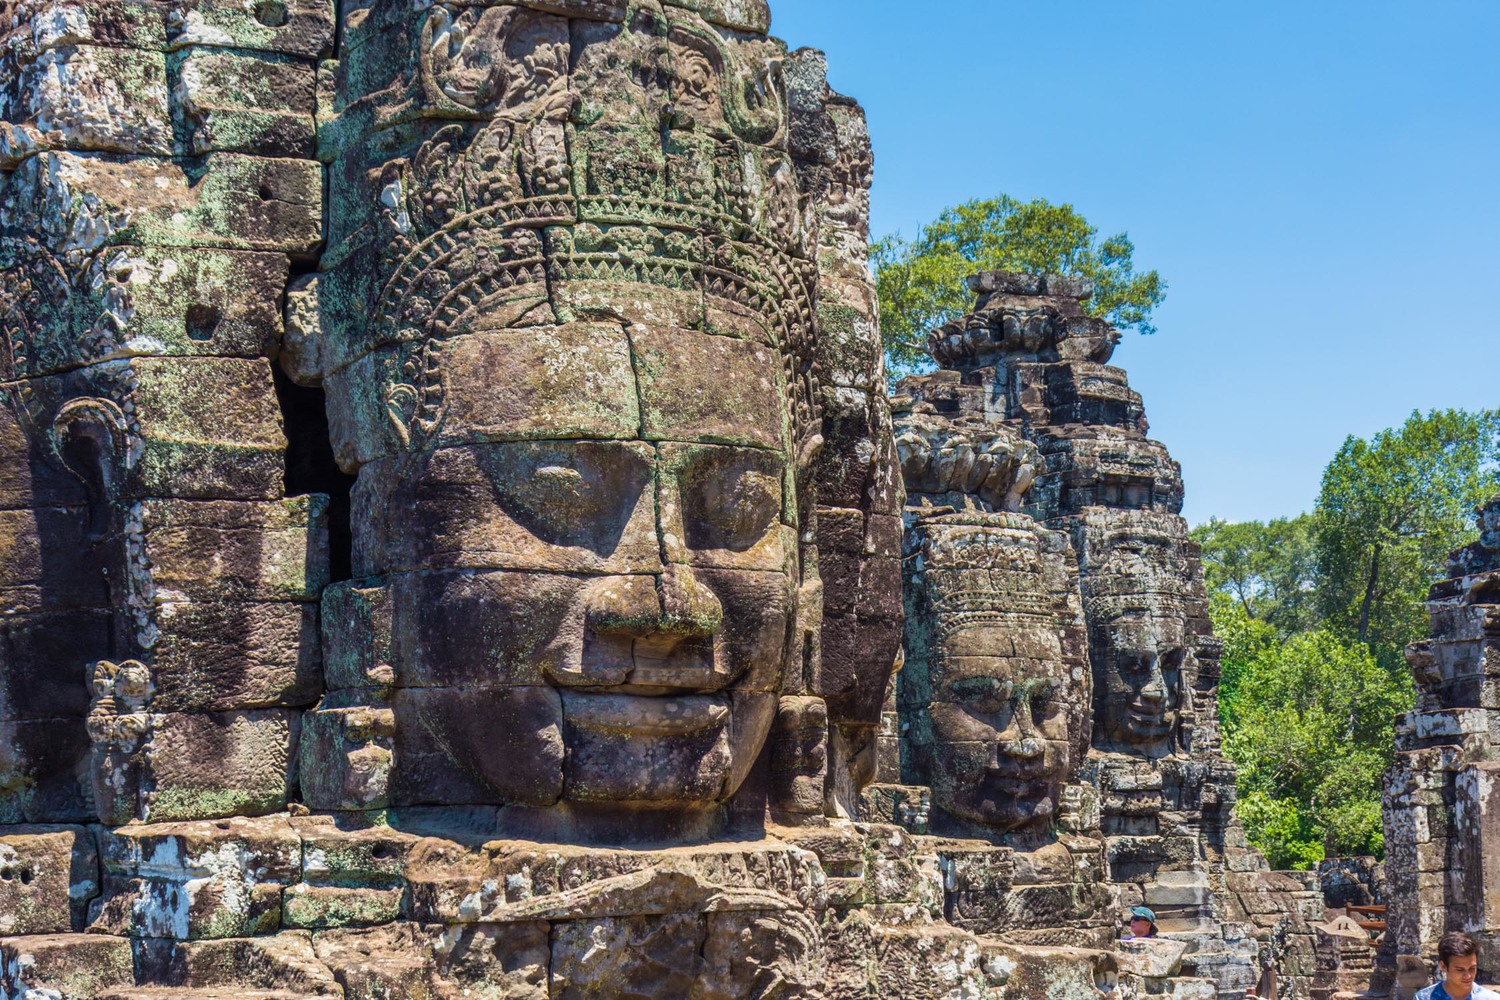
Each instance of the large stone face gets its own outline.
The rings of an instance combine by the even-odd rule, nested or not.
[[[864,257],[864,208],[827,205],[822,189],[868,187],[868,148],[858,114],[831,99],[817,62],[804,66],[736,14],[714,8],[537,5],[441,6],[404,17],[350,11],[322,153],[330,162],[331,229],[312,324],[301,324],[285,365],[297,379],[326,386],[335,455],[359,480],[353,494],[353,571],[379,599],[389,626],[355,617],[338,623],[338,647],[358,648],[389,627],[388,674],[378,695],[336,682],[306,731],[333,755],[303,765],[304,784],[330,793],[325,805],[495,805],[516,829],[573,835],[629,829],[641,815],[680,830],[720,827],[774,731],[813,745],[796,754],[776,749],[783,792],[798,784],[786,768],[810,767],[816,788],[771,805],[785,816],[820,816],[830,746],[840,786],[857,787],[858,734],[873,730],[896,649],[890,627],[826,687],[820,661],[824,590],[817,572],[819,485],[824,465],[859,462],[855,441],[878,436],[885,407],[873,400],[855,416],[854,441],[825,435],[823,354],[838,352],[838,374],[869,394],[880,364]],[[897,577],[865,557],[873,582],[837,581],[877,608],[855,626],[898,622]],[[390,714],[394,736],[365,741],[331,736],[359,705]],[[801,736],[781,696],[825,700],[819,732]],[[861,494],[828,514],[838,520],[894,514]],[[867,321],[824,341],[822,317],[846,299],[838,318]],[[374,785],[361,779],[371,748],[393,754]],[[891,478],[879,452],[866,476]]]
[[[86,1000],[249,997],[939,1000],[1242,995],[1257,949],[1240,911],[1268,938],[1285,933],[1298,895],[1235,840],[1228,771],[1214,749],[1214,657],[1175,464],[1145,433],[1141,400],[1107,362],[1119,336],[1086,313],[1076,279],[981,274],[976,314],[932,336],[943,371],[909,386],[893,423],[867,256],[872,155],[862,110],[828,87],[822,53],[785,51],[762,0],[502,0],[408,4],[314,0],[0,0],[0,547],[0,943],[0,996]],[[1119,905],[1152,904],[1177,943],[1112,950]],[[1476,772],[1461,787],[1476,802],[1489,788]]]

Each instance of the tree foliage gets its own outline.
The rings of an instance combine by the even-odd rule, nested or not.
[[[1429,585],[1440,576],[1448,554],[1472,539],[1474,508],[1500,490],[1500,411],[1447,410],[1413,414],[1401,427],[1382,431],[1368,441],[1350,437],[1326,469],[1316,508],[1317,587],[1320,610],[1332,630],[1346,639],[1367,643],[1386,669],[1404,673],[1404,647],[1428,632],[1424,604]]]
[[[871,254],[879,293],[882,331],[893,368],[909,368],[926,362],[925,345],[927,332],[970,311],[973,300],[964,279],[981,270],[1082,275],[1093,280],[1096,292],[1088,307],[1094,315],[1106,317],[1119,328],[1155,333],[1150,316],[1165,297],[1166,283],[1155,270],[1137,274],[1133,264],[1134,245],[1124,232],[1100,240],[1098,230],[1068,204],[1054,205],[1044,199],[1023,202],[1002,194],[998,198],[973,200],[945,210],[910,242],[894,234],[873,245]]]
[[[1318,621],[1317,596],[1316,517],[1307,514],[1264,522],[1230,522],[1214,519],[1194,529],[1192,538],[1200,544],[1207,585],[1211,591],[1222,593],[1236,601],[1249,619],[1268,624],[1286,634],[1313,628]]]
[[[1396,677],[1381,667],[1365,647],[1320,629],[1281,639],[1267,623],[1248,617],[1242,605],[1222,597],[1213,603],[1214,623],[1226,638],[1226,691],[1221,691],[1225,751],[1239,769],[1239,815],[1252,842],[1264,851],[1274,868],[1304,868],[1326,856],[1380,854],[1383,850],[1380,779],[1394,752],[1394,717],[1412,706],[1413,694],[1409,678]]]
[[[1474,508],[1500,489],[1500,412],[1448,410],[1414,415],[1404,424],[1364,440],[1350,437],[1328,465],[1314,513],[1265,523],[1212,521],[1194,530],[1203,555],[1216,629],[1225,644],[1219,702],[1225,750],[1240,768],[1238,811],[1251,839],[1278,866],[1304,866],[1332,853],[1381,853],[1380,775],[1393,753],[1393,716],[1410,708],[1414,695],[1403,655],[1405,646],[1429,632],[1424,603],[1429,586],[1443,575],[1448,554],[1472,539]]]

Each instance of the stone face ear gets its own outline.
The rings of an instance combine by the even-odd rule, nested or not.
[[[49,430],[49,439],[57,459],[84,484],[89,500],[91,515],[90,537],[99,538],[108,530],[108,511],[118,497],[122,478],[133,457],[129,424],[120,407],[112,401],[98,398],[72,399],[60,408]]]
[[[403,448],[410,447],[412,440],[411,430],[414,423],[419,401],[419,395],[415,387],[405,383],[392,386],[386,397],[386,409],[392,431]]]

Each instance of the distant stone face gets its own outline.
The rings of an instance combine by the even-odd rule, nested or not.
[[[922,518],[913,529],[920,543],[921,574],[913,582],[913,643],[907,669],[914,684],[926,685],[930,704],[914,713],[913,725],[930,731],[917,739],[935,805],[948,816],[1002,832],[1043,830],[1056,819],[1062,783],[1075,778],[1086,740],[1089,684],[1080,655],[1080,625],[1076,593],[1064,588],[1072,576],[1062,559],[1068,548],[1062,536],[1042,531],[1022,515],[954,513]]]
[[[1103,748],[1133,749],[1154,757],[1172,753],[1181,746],[1180,715],[1190,691],[1186,685],[1189,651],[1187,638],[1186,579],[1190,572],[1185,556],[1185,541],[1174,524],[1148,512],[1131,512],[1114,515],[1085,514],[1081,528],[1090,577],[1085,600],[1096,686],[1095,743]]]
[[[1108,322],[1086,315],[1087,282],[1065,277],[984,272],[969,281],[979,297],[974,312],[931,333],[928,345],[941,370],[904,380],[893,398],[897,445],[908,490],[906,666],[900,678],[892,728],[899,732],[899,768],[886,767],[869,799],[898,821],[1015,847],[1012,914],[1002,919],[966,898],[957,908],[1012,938],[1038,943],[1096,935],[1102,917],[1079,892],[1070,907],[1048,907],[1039,900],[1059,891],[1058,870],[1077,869],[1094,851],[1117,903],[1152,907],[1161,931],[1190,942],[1179,971],[1212,978],[1219,995],[1238,995],[1271,963],[1305,986],[1314,938],[1299,916],[1315,916],[1319,905],[1300,882],[1271,877],[1232,819],[1233,770],[1217,748],[1218,643],[1211,634],[1201,567],[1181,516],[1181,471],[1160,444],[1147,439],[1143,405],[1120,369],[1106,366],[1120,337]],[[1258,945],[1249,926],[1272,911],[1281,936]],[[925,801],[917,786],[930,786],[930,814],[909,805]]]

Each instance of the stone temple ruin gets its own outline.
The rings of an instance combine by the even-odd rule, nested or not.
[[[1141,400],[1109,360],[1119,335],[1083,310],[1089,291],[1078,279],[981,273],[974,313],[931,335],[938,370],[887,393],[866,247],[872,156],[860,106],[828,88],[823,55],[776,42],[764,0],[0,0],[0,671],[0,997],[103,1000],[234,997],[390,1000],[1138,998],[1309,996],[1338,956],[1318,947],[1323,898],[1312,873],[1271,873],[1233,818],[1234,773],[1217,748],[1217,654],[1176,463],[1147,434]],[[1436,597],[1437,640],[1412,654],[1425,690],[1392,775],[1392,886],[1418,903],[1394,918],[1389,957],[1425,955],[1441,927],[1476,920],[1494,858],[1470,818],[1487,805],[1493,538]],[[1123,907],[1152,907],[1161,938],[1118,941]],[[1484,880],[1443,874],[1455,857]]]

